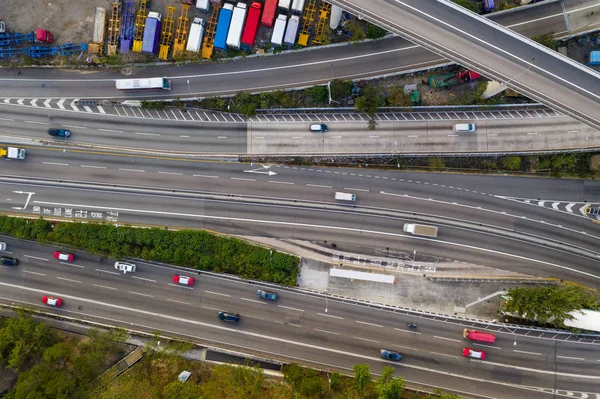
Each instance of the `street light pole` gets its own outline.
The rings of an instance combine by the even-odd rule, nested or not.
[[[328,311],[328,298],[327,293],[328,295],[327,291],[324,291],[326,300],[325,313],[329,312]]]

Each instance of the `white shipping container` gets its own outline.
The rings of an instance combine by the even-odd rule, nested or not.
[[[299,24],[299,16],[295,15],[293,15],[289,19],[284,39],[284,43],[288,45],[294,45],[296,40]]]
[[[279,14],[276,20],[274,25],[273,32],[271,40],[271,43],[277,46],[281,46],[283,43],[283,39],[287,23],[287,15],[283,14]]]
[[[234,9],[230,26],[229,31],[227,37],[226,44],[232,48],[239,49],[240,47],[241,36],[243,31],[244,26],[247,12],[247,3],[239,2]]]
[[[106,12],[105,8],[101,7],[96,7],[95,12],[93,33],[92,38],[92,42],[95,43],[104,44],[105,27],[106,21],[105,16],[106,18]]]
[[[196,8],[200,11],[204,12],[208,11],[210,5],[209,0],[196,0]]]
[[[288,11],[290,10],[291,0],[279,0],[278,7],[284,10]]]
[[[186,51],[189,51],[198,53],[201,49],[204,31],[205,20],[198,18],[194,18],[190,28],[187,42]]]
[[[304,9],[305,1],[306,0],[293,0],[292,7],[291,7],[293,12],[300,13],[302,13]]]

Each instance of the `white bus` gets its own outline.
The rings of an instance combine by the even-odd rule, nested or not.
[[[145,78],[141,79],[120,79],[116,80],[116,89],[123,91],[150,91],[167,90],[171,90],[171,82],[166,78]]]

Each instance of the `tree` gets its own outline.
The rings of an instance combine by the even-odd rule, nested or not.
[[[345,97],[349,96],[351,94],[353,85],[352,81],[348,80],[336,79],[332,80],[330,85],[331,89],[331,95],[332,99],[339,101]]]
[[[349,41],[352,42],[360,41],[365,39],[366,35],[364,30],[360,23],[357,21],[353,21],[355,22],[350,22],[348,26],[349,36]]]
[[[371,130],[375,130],[377,126],[377,122],[373,119],[369,119],[368,125],[368,129]]]
[[[369,366],[366,364],[356,364],[353,368],[354,372],[354,376],[355,386],[358,392],[361,393],[364,391],[371,382],[371,375]]]
[[[369,39],[377,39],[383,37],[388,33],[385,29],[379,27],[379,26],[369,23],[368,22],[366,36]]]
[[[335,392],[339,392],[342,388],[342,377],[340,373],[336,372],[335,372],[331,374],[330,379],[330,386],[331,390]]]
[[[404,380],[400,378],[394,378],[393,376],[395,369],[390,366],[385,366],[383,373],[375,382],[375,390],[378,395],[378,399],[400,399],[403,390]]]
[[[379,97],[377,92],[375,88],[371,87],[366,87],[363,91],[361,95],[356,99],[355,103],[355,107],[356,111],[360,112],[364,112],[372,117],[376,111],[382,104],[383,100]]]
[[[521,167],[521,158],[518,156],[511,156],[503,158],[502,163],[505,168],[509,170],[519,170]]]
[[[327,104],[328,100],[328,90],[326,86],[312,86],[312,87],[305,89],[303,95],[308,98],[306,102],[312,105],[322,105]]]
[[[397,85],[393,85],[388,89],[388,94],[387,101],[389,106],[396,107],[406,107],[411,105],[410,100],[410,95],[404,93],[404,89]]]

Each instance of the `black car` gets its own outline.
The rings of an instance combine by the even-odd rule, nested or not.
[[[69,130],[65,129],[49,129],[48,132],[49,135],[57,137],[69,137],[71,136],[71,132]]]
[[[18,259],[12,257],[4,256],[0,256],[0,264],[8,266],[17,266],[18,264]]]
[[[240,315],[236,313],[225,312],[221,311],[223,312],[219,312],[218,316],[220,320],[234,323],[239,322],[240,318]]]

